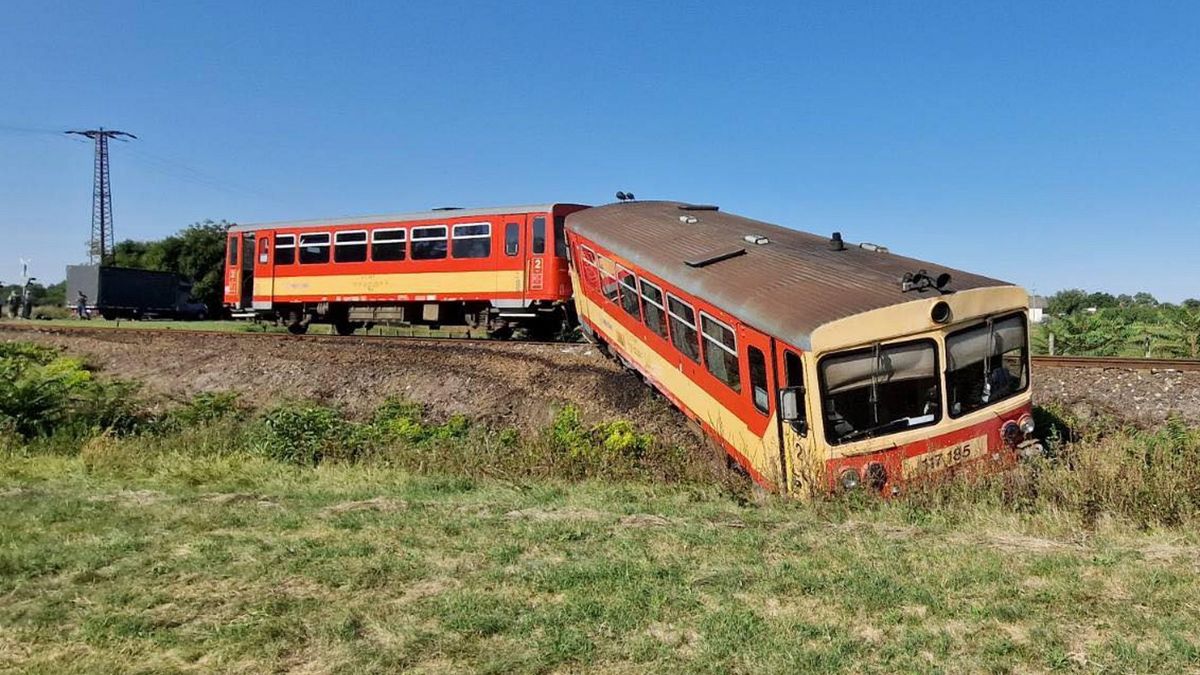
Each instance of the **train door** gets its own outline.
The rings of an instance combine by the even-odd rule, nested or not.
[[[225,265],[225,281],[224,285],[225,297],[225,303],[232,306],[238,306],[241,298],[241,284],[242,274],[240,262],[241,258],[241,233],[232,232],[227,235],[227,245]]]
[[[252,307],[256,259],[255,238],[254,233],[247,233],[241,237],[241,276],[239,305],[242,309]]]
[[[548,214],[537,214],[529,217],[528,238],[529,243],[528,252],[526,256],[526,291],[527,299],[538,299],[546,294],[547,285],[550,281],[547,277],[548,248],[548,238],[547,234]]]
[[[749,402],[754,411],[746,412],[759,422],[749,425],[758,441],[755,448],[746,448],[747,456],[766,481],[776,486],[782,493],[787,491],[787,463],[784,456],[780,451],[780,440],[777,427],[770,422],[777,416],[776,378],[772,366],[772,341],[770,337],[744,325],[738,325],[737,344],[742,347],[745,357],[745,363],[741,377],[742,391],[749,393]]]
[[[504,241],[503,262],[500,267],[501,270],[517,272],[516,289],[505,285],[499,285],[497,290],[503,292],[514,291],[520,294],[520,300],[523,307],[527,297],[526,268],[527,263],[525,259],[529,249],[529,242],[525,215],[515,215],[504,218]]]
[[[260,233],[256,241],[257,251],[254,267],[254,283],[252,287],[252,304],[256,309],[265,309],[270,308],[273,298],[273,287],[274,273],[273,264],[274,256],[272,238],[270,233]],[[253,298],[256,294],[259,298],[256,302]]]
[[[824,463],[818,455],[820,444],[816,442],[812,427],[809,389],[815,392],[816,383],[805,382],[805,355],[800,351],[780,342],[773,342],[776,376],[780,386],[778,395],[781,448],[786,463],[792,467],[786,483],[788,491],[799,496],[811,495],[823,490],[822,478],[824,471]]]

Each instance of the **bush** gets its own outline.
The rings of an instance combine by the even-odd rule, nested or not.
[[[359,434],[355,433],[354,425],[343,418],[337,410],[311,403],[288,403],[276,407],[263,415],[255,443],[257,449],[267,456],[280,461],[315,466],[326,458],[355,459],[359,453],[362,441]]]
[[[61,356],[56,350],[26,343],[0,343],[0,415],[23,438],[43,437],[59,433],[82,433],[98,429],[124,433],[135,429],[146,417],[136,398],[137,387],[135,383],[97,380],[80,360]]]
[[[1054,511],[1073,515],[1085,526],[1092,526],[1103,516],[1120,516],[1144,527],[1160,525],[1171,526],[1200,519],[1200,431],[1175,419],[1154,430],[1123,429],[1068,442],[1062,442],[1050,457],[1024,463],[1008,473],[916,487],[907,497],[909,507],[947,512],[960,511],[963,504],[989,504],[1023,512]]]
[[[54,305],[39,305],[32,308],[31,313],[31,318],[41,320],[64,319],[72,318],[75,315],[73,311],[64,306]]]
[[[239,410],[238,394],[234,392],[203,392],[196,395],[187,403],[168,413],[168,419],[176,427],[203,425],[223,419]]]

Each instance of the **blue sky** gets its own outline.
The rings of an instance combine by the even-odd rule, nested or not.
[[[818,233],[841,230],[848,240],[884,243],[893,250],[1013,281],[1042,293],[1073,286],[1121,292],[1148,290],[1169,301],[1200,294],[1200,3],[683,3],[239,2],[83,3],[7,1],[0,38],[0,280],[16,278],[18,256],[32,258],[35,275],[53,282],[84,255],[90,220],[91,145],[57,136],[56,129],[102,126],[135,132],[140,140],[111,149],[117,238],[156,238],[204,218],[246,222],[401,211],[444,205],[477,206],[548,201],[610,202],[614,192],[715,203],[729,211]]]

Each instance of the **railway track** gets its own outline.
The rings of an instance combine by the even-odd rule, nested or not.
[[[1194,359],[1127,358],[1119,357],[1047,356],[1033,356],[1033,364],[1045,367],[1074,368],[1108,368],[1138,370],[1200,371],[1200,360]]]
[[[353,335],[346,336],[311,334],[301,335],[279,332],[262,332],[153,328],[134,328],[46,325],[35,322],[0,322],[0,332],[33,332],[49,334],[128,335],[148,334],[153,335],[173,335],[239,339],[251,339],[275,341],[292,341],[325,342],[347,344],[370,344],[423,343],[484,345],[499,347],[543,346],[561,347],[584,346],[584,343],[578,343],[518,340],[508,341],[484,338],[425,336],[418,335],[408,336]]]
[[[329,342],[336,343],[385,343],[411,342],[468,344],[504,347],[537,346],[568,347],[582,343],[534,341],[507,341],[482,338],[423,336],[381,336],[361,335],[347,336],[325,335],[307,335],[297,336],[285,333],[153,328],[129,328],[82,326],[42,325],[35,322],[0,322],[0,331],[25,332],[93,334],[136,334],[141,333],[268,340]],[[1173,359],[1034,355],[1032,359],[1034,366],[1058,368],[1087,368],[1166,371],[1200,371],[1200,359]]]

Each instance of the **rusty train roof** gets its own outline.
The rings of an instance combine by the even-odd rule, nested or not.
[[[981,287],[1012,286],[1010,283],[887,252],[873,251],[846,242],[844,251],[832,250],[829,236],[819,236],[731,214],[677,202],[654,201],[617,203],[578,211],[567,217],[567,228],[633,264],[656,275],[685,292],[713,304],[751,326],[808,348],[811,331],[829,322],[879,308],[925,298],[937,291],[901,292],[902,274],[924,269],[934,276],[947,271],[953,276],[947,289],[958,292]],[[769,244],[748,243],[746,236],[767,237]]]
[[[538,213],[549,212],[559,206],[576,206],[568,203],[539,204],[476,208],[446,208],[415,212],[369,215],[363,216],[269,222],[233,225],[229,228],[229,232],[240,232],[261,230],[302,228],[307,227],[332,227],[350,225],[360,225],[461,218],[467,217],[498,216],[526,213]]]

